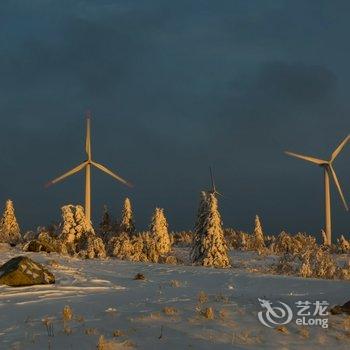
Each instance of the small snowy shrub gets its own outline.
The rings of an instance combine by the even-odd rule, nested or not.
[[[300,277],[311,278],[334,279],[350,279],[350,267],[346,266],[342,267],[338,266],[331,253],[323,247],[305,247],[305,249],[295,254],[289,253],[283,254],[276,267],[276,272],[280,273],[293,274],[299,275]]]
[[[173,239],[174,245],[185,246],[189,246],[192,244],[193,238],[193,233],[190,231],[181,231],[179,232],[174,232],[170,235]]]
[[[7,243],[13,245],[15,245],[21,241],[20,229],[15,215],[15,211],[12,200],[7,200],[4,211],[3,216],[0,222],[0,243]]]
[[[77,251],[79,257],[92,259],[95,258],[106,258],[106,255],[105,246],[101,238],[96,236],[94,233],[90,232],[83,232],[76,244],[76,253]]]
[[[255,221],[255,225],[253,233],[253,237],[250,249],[251,249],[255,250],[259,252],[263,250],[265,247],[264,235],[263,232],[262,227],[259,216],[257,215],[256,214]]]
[[[350,241],[346,239],[342,234],[340,238],[341,239],[337,239],[337,243],[336,250],[337,252],[342,254],[346,254],[350,253]]]
[[[169,253],[171,250],[171,240],[170,236],[168,232],[168,224],[164,214],[164,210],[160,208],[156,208],[151,221],[150,228],[150,232],[151,236],[155,243],[157,252],[161,255]]]

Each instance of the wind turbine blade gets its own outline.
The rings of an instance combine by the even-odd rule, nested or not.
[[[320,165],[325,164],[329,163],[328,162],[324,160],[319,159],[312,157],[302,155],[287,151],[285,153],[288,155],[305,160],[306,161],[312,162],[312,163]]]
[[[333,161],[339,154],[345,146],[350,139],[350,135],[348,135],[338,146],[332,154],[331,157],[331,161]]]
[[[329,165],[327,168],[328,172],[329,170],[333,178],[340,196],[346,210],[349,211],[348,206],[342,191],[339,181],[332,165]]]
[[[86,135],[86,152],[89,160],[90,159],[91,159],[91,125],[91,119],[89,111],[87,114],[86,124],[87,122]]]
[[[100,164],[95,162],[91,162],[92,166],[93,165],[102,171],[106,173],[119,181],[124,184],[130,187],[132,187],[132,184],[127,181],[104,166]]]
[[[84,162],[81,164],[69,171],[57,178],[47,183],[45,187],[49,187],[51,185],[55,184],[60,181],[78,172],[84,168],[87,164],[87,162]]]

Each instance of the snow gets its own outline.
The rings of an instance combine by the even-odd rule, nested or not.
[[[300,333],[301,327],[293,323],[286,325],[288,334],[266,327],[259,323],[257,314],[261,309],[258,298],[276,301],[280,300],[290,305],[299,300],[327,300],[331,305],[342,304],[350,299],[350,285],[348,281],[307,279],[250,272],[261,266],[267,266],[275,261],[273,257],[265,258],[250,252],[233,252],[230,256],[235,265],[229,269],[217,269],[194,266],[137,263],[113,259],[97,260],[86,260],[43,253],[25,253],[14,248],[1,253],[0,264],[18,255],[25,255],[47,267],[55,276],[57,284],[15,288],[0,285],[0,349],[72,349],[76,347],[83,349],[95,349],[100,335],[113,342],[107,349],[121,349],[135,347],[141,349],[238,349],[309,349],[321,346],[326,348],[347,349],[349,344],[349,325],[345,322],[350,317],[345,315],[329,316],[330,327],[326,329],[316,326],[307,327],[311,334],[304,338]],[[63,322],[62,311],[67,304],[73,309],[73,320]],[[200,312],[200,308],[213,307],[215,315],[213,320],[206,319]],[[197,297],[202,290],[209,300],[201,305]],[[175,313],[167,314],[162,310],[167,306],[176,308]],[[146,280],[133,280],[137,273],[143,273]],[[49,336],[48,324],[52,324],[54,337]],[[186,248],[176,249],[185,255]],[[113,333],[118,330],[120,337],[113,337]]]

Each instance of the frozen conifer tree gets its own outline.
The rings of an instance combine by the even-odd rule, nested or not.
[[[85,217],[84,209],[82,206],[67,205],[62,208],[62,218],[63,220],[61,236],[60,237],[65,245],[69,248],[68,251],[72,254],[76,253],[80,256],[86,258],[103,258],[106,256],[105,247],[102,239],[96,236],[92,227]]]
[[[76,239],[78,239],[79,240],[82,234],[88,232],[94,233],[94,231],[91,225],[87,220],[85,216],[84,208],[80,205],[76,205],[75,208],[74,217],[76,225],[75,227],[76,235]]]
[[[20,233],[20,229],[16,219],[13,203],[11,200],[7,200],[4,211],[3,216],[0,223],[0,242],[12,244],[16,244],[20,241],[21,237]]]
[[[202,225],[197,225],[195,235],[198,239],[194,240],[190,255],[192,262],[199,265],[217,267],[229,267],[230,263],[228,255],[228,249],[225,241],[220,214],[219,215],[217,199],[214,194],[210,193],[206,195],[207,203]]]
[[[64,242],[71,243],[75,242],[80,239],[81,235],[86,232],[93,232],[91,225],[86,220],[83,207],[79,205],[76,206],[72,205],[66,205],[61,208],[62,214],[62,222],[63,220],[62,228],[61,237]]]
[[[206,218],[208,206],[208,193],[204,191],[201,192],[201,193],[199,206],[197,214],[197,218],[195,226],[195,231],[200,231],[203,226]]]
[[[62,222],[63,220],[62,227],[61,238],[62,238],[64,242],[70,243],[74,242],[75,238],[75,229],[74,231],[75,224],[74,215],[72,209],[73,205],[66,205],[61,208],[62,216]]]
[[[328,245],[328,239],[326,234],[324,230],[321,230],[322,242],[323,245],[326,246]]]
[[[200,247],[201,234],[203,230],[204,225],[207,214],[208,208],[208,193],[205,191],[201,191],[200,195],[200,199],[195,226],[194,229],[194,235],[192,244],[192,248],[190,253],[190,257],[191,261],[194,261],[196,255],[197,257],[198,253],[196,250]]]
[[[133,217],[133,215],[131,203],[129,198],[125,198],[122,214],[122,219],[120,225],[120,232],[124,232],[130,235],[133,235],[135,231],[135,227]]]
[[[109,233],[112,229],[111,218],[108,209],[108,208],[105,204],[101,223],[100,224],[100,229],[101,231],[104,235]]]
[[[164,214],[164,210],[160,208],[156,208],[150,224],[150,231],[151,235],[155,242],[156,248],[160,255],[169,253],[171,249],[171,240],[168,231],[168,224]]]
[[[258,215],[256,215],[255,220],[255,225],[253,234],[255,242],[255,245],[257,249],[261,248],[265,246],[264,240],[264,236],[260,219]]]
[[[340,238],[341,239],[337,239],[337,248],[339,253],[350,253],[350,241],[348,241],[342,234]]]

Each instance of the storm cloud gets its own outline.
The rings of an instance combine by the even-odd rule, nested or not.
[[[349,25],[347,16],[350,4],[346,1],[307,3],[303,1],[175,1],[96,1],[5,0],[0,2],[0,148],[0,200],[14,199],[19,221],[26,230],[60,218],[60,205],[83,202],[83,174],[77,175],[49,189],[44,189],[43,183],[84,160],[84,113],[89,108],[93,115],[93,157],[136,184],[134,189],[127,189],[97,171],[93,171],[93,217],[97,225],[104,203],[109,206],[112,213],[118,216],[124,196],[131,196],[139,229],[145,229],[155,205],[164,207],[172,229],[190,229],[193,225],[200,191],[209,187],[209,164],[214,166],[218,188],[226,195],[219,200],[225,226],[250,230],[255,213],[260,214],[267,232],[276,233],[282,229],[318,233],[323,225],[323,202],[322,173],[319,168],[283,155],[286,149],[326,158],[341,139],[349,133]],[[349,147],[337,160],[335,167],[345,193],[350,201]],[[349,215],[343,210],[334,190],[333,199],[335,232],[349,232]]]

